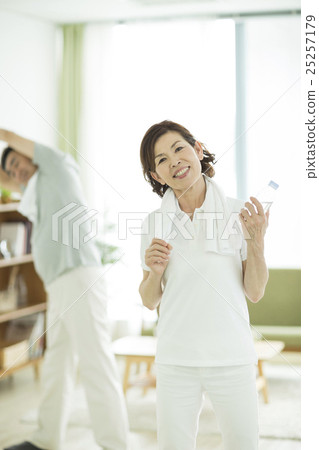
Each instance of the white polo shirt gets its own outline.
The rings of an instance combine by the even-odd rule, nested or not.
[[[206,198],[201,208],[195,210],[193,221],[184,217],[185,222],[184,231],[176,229],[176,238],[169,240],[172,247],[170,260],[163,276],[163,293],[160,305],[160,315],[157,330],[158,339],[156,363],[186,366],[223,366],[256,363],[257,357],[254,348],[243,284],[242,261],[246,259],[246,241],[242,239],[242,248],[231,254],[222,254],[212,251],[207,251],[205,221],[199,219],[201,213],[210,211],[210,197],[213,193],[207,188]],[[156,214],[161,210],[155,210],[145,219],[141,241],[141,256],[143,270],[150,270],[145,263],[145,252],[155,235],[154,222]],[[238,213],[245,203],[239,200],[227,198],[228,205],[232,212]],[[180,219],[187,215],[179,208],[177,200],[176,205]],[[185,240],[185,233],[189,236]]]

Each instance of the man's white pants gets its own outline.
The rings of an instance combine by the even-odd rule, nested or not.
[[[62,275],[47,287],[48,299],[46,349],[42,373],[43,387],[43,397],[39,412],[39,428],[31,441],[40,448],[51,450],[60,450],[65,433],[71,397],[73,390],[76,372],[78,367],[88,403],[94,434],[97,442],[103,449],[114,450],[127,450],[128,422],[124,398],[117,370],[116,362],[110,348],[110,339],[107,327],[106,288],[104,277],[100,277],[104,268],[80,267]]]
[[[256,383],[256,369],[254,365],[245,365],[225,367],[186,367],[156,364],[157,384],[157,414],[159,450],[194,450],[196,446],[196,439],[199,418],[204,392],[208,395],[216,415],[223,438],[224,450],[258,450],[258,413]]]

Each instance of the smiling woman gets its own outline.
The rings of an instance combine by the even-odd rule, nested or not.
[[[245,295],[254,303],[262,297],[268,278],[268,272],[264,258],[264,237],[268,224],[268,213],[264,213],[262,206],[255,197],[242,206],[240,201],[225,197],[221,189],[213,180],[214,170],[211,164],[215,157],[205,150],[209,162],[203,167],[204,151],[200,142],[194,139],[189,131],[177,123],[165,121],[154,125],[148,129],[141,143],[140,154],[143,170],[154,190],[162,199],[161,208],[150,213],[144,222],[143,232],[141,236],[141,254],[143,277],[139,291],[144,305],[151,310],[159,307],[158,340],[156,356],[157,370],[157,407],[159,450],[195,448],[198,421],[203,391],[207,392],[217,414],[226,450],[258,450],[258,440],[257,397],[254,370],[256,360]],[[239,217],[244,231],[245,240],[241,232],[225,239],[225,231],[232,215],[238,215],[240,209]],[[164,230],[161,237],[155,220],[159,216],[162,220]],[[222,219],[222,225],[215,219]]]
[[[168,187],[168,185],[165,180],[169,177],[181,179],[186,178],[191,166],[185,163],[183,167],[178,163],[180,159],[190,158],[197,167],[198,173],[202,172],[211,177],[214,176],[214,170],[211,164],[215,159],[215,155],[211,154],[205,147],[203,143],[197,142],[193,135],[184,127],[173,122],[165,121],[164,122],[154,125],[144,137],[141,146],[141,159],[144,177],[151,185],[157,194],[162,198]],[[173,161],[174,173],[170,173],[170,162]],[[195,158],[195,153],[201,157]]]

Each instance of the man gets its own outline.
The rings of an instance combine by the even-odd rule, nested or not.
[[[30,450],[35,449],[60,450],[66,430],[70,396],[74,382],[75,371],[79,367],[81,379],[85,389],[95,437],[97,442],[103,449],[114,450],[128,450],[128,424],[124,398],[118,376],[115,360],[110,348],[110,339],[107,328],[106,293],[100,255],[93,239],[83,243],[90,230],[90,221],[83,222],[80,228],[79,245],[72,245],[72,221],[68,219],[69,229],[63,229],[63,239],[57,237],[60,233],[55,228],[53,217],[75,217],[85,203],[77,167],[72,157],[60,151],[54,150],[24,138],[6,130],[0,130],[0,139],[6,142],[9,147],[3,151],[1,160],[0,185],[11,190],[21,189],[23,193],[19,210],[31,220],[33,224],[31,243],[36,271],[43,280],[48,296],[47,327],[46,338],[47,345],[43,367],[44,392],[39,411],[39,426],[31,440],[11,447],[7,450]],[[69,234],[66,245],[65,233]]]

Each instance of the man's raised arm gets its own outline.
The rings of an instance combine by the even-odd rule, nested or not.
[[[10,131],[4,129],[0,129],[0,140],[4,141],[5,142],[16,151],[33,160],[34,156],[34,142],[30,140],[20,136]]]

